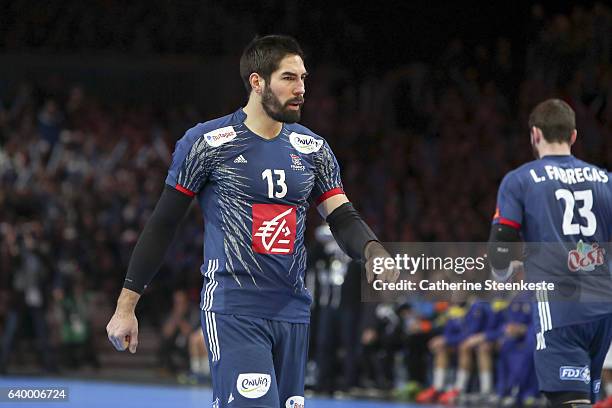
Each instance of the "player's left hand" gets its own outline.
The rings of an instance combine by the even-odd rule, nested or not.
[[[395,266],[395,262],[393,262],[394,267],[390,268],[385,267],[384,261],[382,267],[384,269],[382,273],[376,274],[374,272],[374,259],[379,258],[392,258],[388,251],[384,248],[380,242],[372,241],[366,245],[364,252],[366,261],[365,266],[367,282],[372,283],[376,277],[383,282],[395,282],[399,276],[399,271]]]

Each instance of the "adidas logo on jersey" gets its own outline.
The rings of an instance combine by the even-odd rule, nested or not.
[[[236,163],[240,163],[245,164],[249,162],[244,158],[244,156],[243,155],[240,155],[232,162]]]
[[[230,395],[227,402],[228,404],[232,402],[233,401],[234,401],[233,393],[230,393]]]

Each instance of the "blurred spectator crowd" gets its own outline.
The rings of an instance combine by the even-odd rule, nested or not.
[[[607,168],[612,167],[612,10],[598,3],[590,9],[576,7],[570,14],[548,16],[540,6],[533,7],[525,55],[518,55],[515,44],[500,37],[493,45],[466,46],[461,39],[453,39],[437,61],[414,62],[387,72],[366,75],[358,81],[343,67],[324,61],[313,61],[302,122],[327,139],[339,160],[346,192],[383,241],[486,241],[499,182],[507,171],[532,158],[526,119],[535,104],[551,96],[564,98],[577,113],[578,142],[573,150],[577,156]],[[123,280],[131,251],[161,191],[174,143],[189,128],[212,117],[195,106],[167,106],[144,102],[138,105],[101,101],[79,85],[66,83],[51,90],[38,83],[22,82],[0,98],[0,372],[11,368],[25,351],[19,339],[28,337],[37,349],[41,365],[48,370],[81,365],[100,366],[96,353],[105,340],[104,327]],[[428,341],[445,330],[445,308],[431,304],[365,305],[350,299],[354,322],[335,346],[325,343],[320,333],[349,318],[329,306],[348,303],[349,294],[335,303],[320,291],[316,293],[310,385],[325,377],[326,391],[367,384],[380,388],[393,388],[400,374],[425,386],[432,380]],[[86,6],[73,2],[49,22],[33,10],[27,19],[2,39],[4,49],[35,43],[53,50],[56,42],[69,52],[103,48],[121,52],[127,42],[140,50],[156,47],[157,52],[173,52],[177,47],[194,52],[208,46],[191,39],[209,42],[210,54],[223,53],[223,42],[193,34],[202,23],[178,24],[186,16],[176,15],[152,42],[146,28],[157,24],[143,9],[119,15],[126,32],[104,34],[104,21],[91,22],[93,11],[80,10]],[[191,356],[202,357],[194,336],[199,322],[183,310],[185,301],[194,309],[199,297],[202,236],[199,210],[193,209],[168,254],[168,259],[139,306],[143,324],[164,329],[160,347],[182,349],[182,357],[172,361],[165,350],[159,363],[169,371],[188,370]],[[329,254],[312,250],[310,271],[312,284],[321,289],[329,282]],[[328,354],[339,350],[350,359],[327,367],[316,353]],[[396,357],[420,356],[403,369]],[[308,241],[312,249],[323,244],[310,229]],[[141,25],[129,18],[143,14],[148,24]],[[115,2],[94,2],[99,7],[117,8]],[[4,4],[5,11],[20,5],[18,1]],[[382,339],[400,339],[392,347]],[[344,381],[332,381],[345,369]],[[225,17],[207,13],[214,22]],[[310,225],[319,224],[312,212]]]

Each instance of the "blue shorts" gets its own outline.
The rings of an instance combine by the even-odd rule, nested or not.
[[[540,390],[544,392],[559,392],[564,391],[581,392],[590,395],[593,402],[599,392],[603,362],[610,346],[612,335],[612,316],[607,316],[590,322],[557,328],[544,332],[544,340],[535,352],[534,359]]]
[[[213,408],[225,407],[274,408],[304,408],[304,379],[307,360],[309,333],[309,324],[290,323],[242,315],[228,315],[202,311],[201,318],[212,376],[213,394]]]

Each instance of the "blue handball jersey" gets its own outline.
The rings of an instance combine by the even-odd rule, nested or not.
[[[202,310],[225,314],[237,314],[304,324],[309,321],[311,295],[305,286],[306,252],[304,245],[305,217],[310,203],[316,204],[333,195],[343,193],[338,164],[330,148],[324,139],[299,124],[283,124],[280,134],[272,139],[265,139],[251,132],[244,123],[247,115],[240,109],[232,114],[200,124],[188,130],[176,145],[166,183],[185,194],[197,197],[204,219],[204,262],[201,269],[204,279],[200,305]]]
[[[612,183],[608,172],[569,155],[551,155],[528,163],[507,174],[501,184],[497,199],[497,209],[492,223],[509,225],[520,230],[526,245],[524,264],[528,280],[555,282],[555,291],[540,291],[536,292],[537,310],[533,311],[539,333],[558,327],[587,322],[612,312],[612,281],[610,277],[608,248],[612,230]]]

